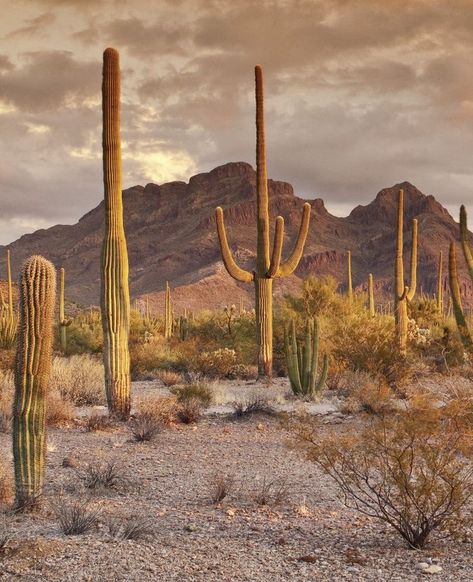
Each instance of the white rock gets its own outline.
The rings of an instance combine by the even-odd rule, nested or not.
[[[434,564],[430,565],[428,565],[428,567],[424,569],[423,568],[423,573],[432,574],[436,574],[441,572],[442,571],[442,567],[438,565]]]

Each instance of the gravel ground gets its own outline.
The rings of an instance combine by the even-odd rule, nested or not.
[[[428,549],[421,552],[409,550],[388,527],[343,508],[329,478],[287,446],[288,436],[278,419],[264,416],[238,421],[219,415],[208,416],[197,426],[178,425],[165,430],[149,443],[133,443],[125,426],[111,432],[86,433],[80,426],[49,430],[46,500],[40,513],[7,516],[15,535],[6,553],[0,556],[0,580],[43,581],[221,581],[415,581],[430,578],[448,581],[473,581],[473,556],[471,544],[433,539]],[[80,496],[82,488],[80,475],[87,463],[95,464],[98,460],[116,460],[121,480],[114,488],[96,491],[89,502],[101,511],[98,527],[92,532],[77,536],[63,536],[49,503]],[[118,541],[109,534],[107,525],[110,519],[143,514],[153,523],[154,537],[135,541]],[[212,480],[216,474],[232,475],[235,480],[233,490],[220,504],[211,501]],[[280,504],[259,505],[256,498],[270,482],[274,490],[284,490]],[[0,434],[0,456],[11,459],[9,435]],[[442,567],[440,574],[425,574],[418,567],[418,562],[428,562]],[[327,422],[357,422],[350,418],[342,420],[335,414],[327,414]],[[65,457],[72,466],[63,467]]]

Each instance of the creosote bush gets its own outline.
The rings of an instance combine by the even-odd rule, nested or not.
[[[196,399],[201,402],[202,406],[206,408],[213,404],[214,400],[214,395],[212,390],[208,384],[202,381],[198,381],[184,385],[172,387],[171,391],[176,397],[179,403],[192,399]]]
[[[105,399],[103,363],[96,357],[87,354],[83,355],[75,355],[67,358],[61,357],[54,357],[50,383],[51,390],[57,390],[66,399],[70,401],[76,406],[86,406],[103,405],[106,403]]]
[[[415,397],[404,409],[394,414],[376,416],[363,428],[356,432],[350,429],[322,434],[322,427],[312,420],[296,423],[294,431],[298,445],[304,449],[309,459],[319,465],[337,484],[346,505],[364,514],[388,523],[413,548],[423,548],[434,531],[461,531],[466,525],[466,507],[473,493],[473,466],[471,462],[471,436],[462,426],[463,411],[453,405],[441,407],[432,402],[432,395]]]

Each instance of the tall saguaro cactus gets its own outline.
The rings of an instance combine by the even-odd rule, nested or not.
[[[20,274],[20,317],[15,364],[15,391],[13,409],[13,449],[16,496],[16,506],[20,508],[34,504],[42,492],[44,473],[46,429],[45,416],[45,402],[51,366],[56,276],[54,266],[41,256],[32,256],[25,263]]]
[[[130,363],[128,342],[130,321],[130,306],[128,272],[128,258],[123,217],[121,148],[120,139],[120,73],[118,52],[112,48],[106,48],[103,57],[103,74],[102,93],[103,115],[103,164],[105,207],[105,234],[102,247],[101,266],[101,304],[104,345],[103,351],[105,374],[105,383],[109,414],[124,420],[130,416]]]
[[[352,262],[351,251],[347,251],[347,294],[349,302],[352,303],[353,299],[353,295],[352,274]]]
[[[403,223],[404,201],[404,192],[401,188],[398,197],[397,228],[396,247],[396,253],[394,275],[394,297],[396,329],[398,340],[398,345],[401,355],[405,356],[407,352],[408,314],[408,303],[414,298],[416,290],[417,274],[417,220],[413,218],[412,225],[412,239],[410,263],[410,283],[408,287],[405,283],[404,274],[403,251]]]
[[[65,314],[65,269],[61,266],[60,273],[60,282],[59,305],[59,315],[60,337],[61,349],[64,354],[67,352],[67,328],[71,323],[71,319],[66,319]]]
[[[170,286],[168,281],[166,281],[165,302],[165,315],[164,330],[164,334],[166,339],[170,339],[172,337],[173,325],[173,314],[171,294]]]
[[[263,79],[262,68],[258,64],[255,68],[256,108],[256,150],[257,182],[256,187],[257,209],[257,243],[256,268],[252,273],[238,266],[229,247],[225,228],[222,208],[218,207],[216,211],[217,228],[223,262],[229,274],[238,281],[249,283],[253,281],[255,289],[256,324],[258,352],[258,375],[270,378],[272,374],[272,292],[273,280],[278,277],[286,277],[293,273],[301,259],[309,226],[311,206],[307,203],[304,204],[301,223],[296,243],[292,253],[286,261],[281,262],[282,247],[284,238],[284,218],[278,215],[276,222],[273,248],[271,254],[270,245],[269,207],[265,145]]]

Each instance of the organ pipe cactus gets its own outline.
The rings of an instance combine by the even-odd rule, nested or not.
[[[443,254],[440,250],[438,260],[437,283],[437,289],[436,304],[438,312],[442,315],[444,307],[443,304]]]
[[[368,283],[368,303],[369,313],[371,317],[375,317],[375,312],[374,291],[373,274],[369,272]]]
[[[166,339],[170,339],[172,337],[173,325],[173,314],[171,294],[169,283],[166,280],[165,303],[165,313],[164,334]]]
[[[417,274],[417,220],[413,218],[412,225],[412,239],[410,263],[410,283],[408,287],[405,283],[404,275],[403,252],[403,223],[404,201],[404,191],[400,189],[398,199],[396,249],[396,253],[394,275],[394,306],[396,329],[399,351],[402,356],[406,356],[407,352],[408,318],[408,303],[414,298],[416,290]]]
[[[13,292],[11,272],[11,261],[10,252],[8,249],[7,254],[7,283],[8,295],[6,303],[3,294],[0,289],[1,300],[0,317],[0,346],[4,349],[8,349],[12,348],[15,342],[17,331],[18,320],[14,310],[13,297]]]
[[[14,372],[15,390],[13,408],[13,452],[15,477],[16,505],[19,509],[34,504],[41,494],[44,476],[46,425],[45,421],[46,399],[51,366],[56,276],[54,266],[43,257],[33,256],[26,261],[20,274],[20,320]]]
[[[253,282],[255,287],[256,329],[258,352],[258,375],[270,378],[272,374],[272,342],[273,338],[272,319],[272,294],[273,280],[278,277],[286,277],[292,274],[297,267],[302,256],[309,226],[311,207],[309,203],[304,204],[301,224],[295,246],[292,253],[286,261],[281,262],[282,248],[284,237],[284,218],[278,215],[276,222],[273,248],[271,253],[270,243],[269,206],[266,161],[264,119],[263,76],[261,66],[255,66],[256,119],[256,165],[257,239],[256,268],[251,272],[240,267],[236,262],[228,244],[222,208],[218,207],[216,211],[217,230],[223,262],[229,274],[238,281],[248,283]]]
[[[307,320],[303,346],[299,346],[297,340],[294,319],[285,327],[285,351],[288,374],[291,386],[294,394],[307,396],[312,398],[321,391],[326,381],[328,372],[328,357],[326,353],[323,357],[323,364],[320,376],[317,379],[318,371],[318,361],[319,343],[318,324],[316,319]]]
[[[128,258],[123,218],[121,149],[120,138],[120,73],[118,52],[112,48],[107,48],[104,53],[103,64],[102,100],[103,106],[103,163],[105,206],[105,234],[102,248],[101,265],[101,304],[104,345],[103,351],[105,374],[105,385],[109,412],[111,416],[124,420],[129,417],[130,407],[130,363],[128,343],[130,320],[130,304],[128,274]]]

